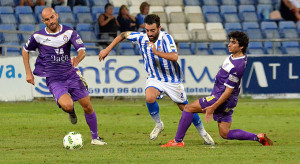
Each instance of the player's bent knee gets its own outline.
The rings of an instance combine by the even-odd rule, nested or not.
[[[157,99],[153,96],[147,96],[146,99],[147,103],[154,103],[156,100]]]
[[[61,103],[60,105],[64,111],[69,112],[71,112],[73,109],[73,103]]]

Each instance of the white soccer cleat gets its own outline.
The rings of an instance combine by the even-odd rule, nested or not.
[[[69,115],[69,119],[71,123],[75,125],[77,122],[77,117],[75,113],[71,114],[70,112]]]
[[[206,145],[215,145],[215,143],[211,136],[207,133],[205,135],[201,136],[203,138],[205,146]]]
[[[102,145],[100,146],[105,145],[108,144],[102,140],[104,139],[98,137],[97,139],[92,139],[91,144],[94,145]]]
[[[158,136],[164,129],[164,125],[162,121],[161,123],[156,125],[153,130],[150,134],[150,140],[155,140]]]

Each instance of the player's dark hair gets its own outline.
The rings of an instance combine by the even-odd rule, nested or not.
[[[158,15],[154,14],[150,14],[146,16],[144,20],[144,24],[145,23],[149,25],[154,24],[152,23],[156,23],[157,29],[160,25],[160,17]]]
[[[229,39],[236,39],[238,41],[239,45],[239,47],[243,47],[242,51],[244,55],[247,51],[249,42],[249,38],[246,33],[245,33],[241,31],[233,31],[229,33],[228,36]]]
[[[112,7],[114,6],[110,3],[106,3],[105,7],[104,7],[106,12],[107,8],[112,6]]]

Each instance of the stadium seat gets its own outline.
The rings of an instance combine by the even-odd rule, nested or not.
[[[203,15],[198,13],[188,13],[186,17],[188,22],[191,23],[205,23],[205,20]]]
[[[163,23],[168,23],[168,18],[165,12],[153,12],[153,14],[155,14],[159,16],[160,18],[160,22]]]
[[[210,42],[210,45],[209,46],[212,53],[212,54],[217,55],[227,55],[228,53],[227,49],[224,43],[218,42]]]
[[[7,56],[19,56],[21,55],[20,51],[21,53],[21,49],[20,48],[8,47],[7,46],[6,55]],[[19,43],[2,43],[5,45],[10,45],[19,46]],[[5,52],[5,48],[2,48],[2,53],[4,56]]]
[[[120,55],[133,55],[137,54],[135,52],[134,45],[130,42],[121,42],[120,44],[119,42]]]
[[[178,51],[178,54],[181,55],[192,55],[193,53],[191,50],[190,44],[187,42],[181,42],[180,43],[179,42],[177,47]]]
[[[94,21],[91,14],[90,9],[88,6],[74,6],[73,11],[74,16],[75,14],[75,18],[77,21],[77,23],[90,23],[90,24],[94,23]]]
[[[265,53],[266,52],[268,54],[282,54],[283,52],[281,50],[281,43],[279,42],[264,42]]]
[[[12,7],[10,6],[0,6],[0,14],[13,14],[14,12]]]
[[[183,0],[165,0],[167,5],[170,6],[183,6],[184,4],[183,5]],[[149,0],[151,1],[153,0]]]
[[[1,40],[0,42],[11,42],[18,43],[20,39],[19,38],[18,34],[14,33],[0,33],[0,40]],[[0,24],[0,30],[7,30],[16,31],[16,26],[13,24]]]
[[[273,4],[272,0],[257,0],[258,2],[258,4],[263,4],[272,5]]]
[[[128,5],[131,6],[135,6],[140,7],[141,3],[145,2],[147,0],[128,0]]]
[[[90,0],[91,7],[92,6],[105,6],[108,2],[108,0]]]
[[[184,0],[184,5],[187,6],[201,6],[202,5],[199,0]]]
[[[191,44],[191,48],[192,50],[196,50],[196,52],[193,52],[194,54],[199,55],[208,55],[212,54],[209,49],[208,46],[208,44],[206,43],[202,43],[204,42],[200,43],[199,42],[197,43],[193,43]],[[197,47],[197,49],[194,48]]]
[[[255,55],[265,54],[264,49],[262,43],[263,42],[250,42],[248,46],[248,50],[249,54],[257,54]]]
[[[257,14],[255,8],[255,6],[253,5],[241,5],[237,8],[239,8],[239,14],[242,20],[242,21],[247,22],[258,22],[258,19]]]
[[[16,6],[15,1],[13,0],[0,0],[0,6],[9,6],[13,7]]]
[[[186,21],[185,14],[182,12],[171,12],[169,16],[170,18],[170,23],[186,23]]]
[[[201,0],[203,1],[203,5],[212,6],[216,6],[220,5],[218,0]]]
[[[260,20],[262,21],[266,20],[264,21],[270,20],[269,15],[273,10],[273,6],[271,5],[270,5],[261,4],[257,5],[257,14]]]
[[[70,23],[61,23],[61,24],[69,27],[73,29],[74,29],[74,25]]]
[[[235,5],[235,7],[238,3],[237,0],[220,0],[221,4],[224,5]]]
[[[297,31],[300,37],[300,21],[298,21],[296,27],[297,25]]]
[[[192,31],[194,29],[205,29],[205,25],[202,23],[188,23],[188,27],[187,25],[188,29],[187,27],[188,31]]]
[[[81,37],[83,41],[83,42],[87,42],[88,41],[89,42],[97,40],[96,35],[94,31],[80,31],[78,32]]]
[[[151,6],[149,10],[149,12],[150,14],[154,12],[165,12],[165,11],[164,7],[160,6]]]
[[[190,35],[192,40],[197,41],[207,41],[208,39],[208,35],[206,30],[204,29],[194,29],[190,31]]]
[[[166,6],[166,2],[163,0],[148,0],[147,2],[149,3],[151,7],[150,6],[150,10],[152,6],[159,6],[163,7]]]
[[[67,12],[72,12],[71,8],[69,7],[71,6],[55,6],[55,11],[58,13],[67,13],[65,12],[69,13]]]
[[[86,50],[85,51],[87,56],[97,56],[98,55],[100,51],[94,48],[89,48],[89,46],[96,47],[96,44],[94,43],[86,43],[88,42],[84,43],[84,44],[86,48]]]
[[[218,6],[203,6],[202,9],[206,22],[222,22],[222,19],[219,13],[219,10]]]
[[[140,14],[140,9],[139,8],[141,7],[137,6],[131,6],[130,5],[129,10],[130,15],[134,16],[135,17],[139,12]]]
[[[73,14],[70,12],[63,12],[59,13],[59,22],[62,23],[67,23],[74,24],[75,23],[75,19]]]
[[[298,35],[295,24],[293,21],[280,21],[279,24],[279,28],[281,35],[281,37],[289,39],[297,39],[298,37]]]
[[[20,24],[36,24],[37,22],[35,16],[31,13],[26,13],[28,14],[24,13],[19,13],[21,14],[16,14],[17,16],[17,18]]]
[[[199,7],[201,6],[185,6],[184,9],[185,14],[188,15],[190,13],[196,13],[201,14],[202,12],[201,8]]]
[[[265,38],[270,39],[275,39],[280,38],[280,36],[278,30],[277,24],[274,22],[261,22],[261,28],[263,33],[265,37]]]
[[[94,20],[98,20],[98,16],[103,13],[105,12],[104,6],[93,6],[92,9],[92,15]]]
[[[114,6],[115,7],[119,7],[123,5],[129,6],[128,5],[128,4],[127,0],[110,0],[110,1]]]
[[[282,42],[282,47],[284,54],[295,55],[299,55],[300,53],[299,47],[299,43],[295,41],[290,41],[286,42]]]
[[[84,24],[80,23],[76,25],[76,30],[77,32],[82,31],[92,31],[93,29],[92,30],[92,25],[90,24]]]
[[[222,23],[207,23],[206,26],[206,30],[219,29],[223,29],[223,27]]]
[[[240,23],[225,23],[225,29],[227,33],[230,33],[232,31],[242,31],[242,27]]]
[[[210,29],[212,30],[207,30],[209,39],[211,39],[213,41],[218,41],[227,40],[227,37],[225,29]]]
[[[41,30],[46,28],[46,25],[44,23],[40,23],[39,25],[38,23],[38,30]]]
[[[263,37],[258,23],[256,22],[245,22],[241,25],[243,26],[243,31],[246,32],[250,39],[262,39]]]
[[[174,33],[174,32],[170,34],[173,36],[174,40],[183,41],[189,41],[190,39],[188,31],[182,31],[178,32]]]
[[[230,5],[223,5],[220,7],[222,18],[223,16],[223,19],[226,23],[231,22],[240,22],[239,16],[238,15],[236,6]]]
[[[15,12],[18,16],[18,14],[32,14],[33,12],[31,7],[29,6],[18,6],[15,8]]]
[[[239,0],[239,4],[242,5],[255,5],[255,0]]]
[[[183,12],[183,10],[181,6],[167,6],[166,8],[165,6],[165,11],[168,17],[169,22],[171,18],[170,17],[170,13],[173,12]],[[151,6],[150,9],[151,11]]]
[[[0,14],[0,18],[1,24],[17,24],[18,23],[16,18],[14,14]]]
[[[169,26],[169,31],[172,33],[181,32],[182,31],[186,31],[186,27],[185,23],[170,23]]]
[[[35,31],[35,25],[31,24],[20,24],[18,28],[20,32],[21,31],[33,32],[32,33]],[[21,42],[28,42],[26,41],[30,38],[31,34],[21,34]]]

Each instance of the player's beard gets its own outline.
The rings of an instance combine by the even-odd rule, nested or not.
[[[58,23],[52,23],[54,24],[50,24],[48,27],[52,32],[56,32],[56,31],[58,27]]]
[[[152,43],[156,42],[157,38],[158,40],[159,33],[159,32],[154,35],[148,36],[150,42],[154,42]],[[151,37],[153,38],[150,38]]]

